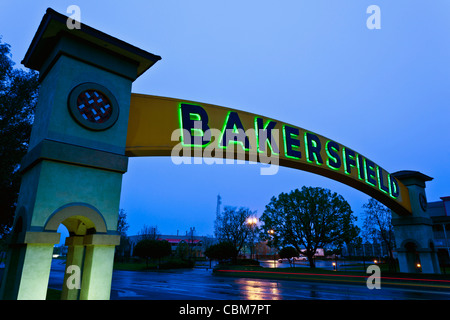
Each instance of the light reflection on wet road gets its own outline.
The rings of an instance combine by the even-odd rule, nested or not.
[[[370,300],[419,299],[423,300],[430,299],[450,299],[450,293],[448,289],[438,291],[427,288],[414,289],[406,287],[396,288],[385,287],[380,290],[370,290],[364,285],[331,284],[325,283],[302,281],[276,280],[225,277],[213,275],[210,269],[188,269],[190,270],[137,272],[127,271],[114,271],[113,276],[111,295],[111,300],[126,300],[130,299],[137,300],[308,300],[312,299],[323,300]],[[63,282],[64,265],[55,260],[52,266],[52,271],[50,275],[49,287],[60,289]]]

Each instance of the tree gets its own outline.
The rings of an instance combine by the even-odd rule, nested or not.
[[[194,243],[194,239],[195,227],[191,227],[189,232],[188,245],[188,256],[190,260],[193,256],[195,256],[194,249],[195,251]]]
[[[159,235],[160,235],[158,230],[157,226],[153,226],[151,227],[144,224],[144,225],[138,233],[139,239],[143,240],[144,239],[157,240]]]
[[[238,254],[242,248],[247,238],[251,231],[250,227],[247,223],[247,219],[256,213],[251,211],[247,208],[240,208],[238,209],[234,207],[226,206],[222,212],[218,212],[216,217],[215,224],[215,233],[216,237],[219,241],[231,243],[234,247],[236,249],[234,259],[236,260]]]
[[[27,151],[35,109],[37,103],[38,89],[39,85],[38,78],[38,73],[31,71],[27,71],[13,68],[14,63],[11,59],[10,48],[8,44],[2,42],[0,37],[0,239],[4,237],[9,231],[12,225],[19,191],[21,178],[20,163]]]
[[[158,259],[158,267],[159,265],[160,259],[171,254],[171,247],[168,241],[164,240],[159,240],[143,239],[136,244],[134,251],[134,255],[146,259],[146,265],[148,269],[148,259]]]
[[[282,259],[288,259],[290,266],[292,266],[292,259],[299,256],[299,253],[294,247],[290,246],[286,246],[279,251],[279,257]]]
[[[119,211],[117,229],[118,233],[122,236],[126,237],[127,234],[126,233],[129,227],[129,225],[126,220],[127,216],[127,214],[125,210],[124,209],[120,209]]]
[[[206,256],[211,260],[220,260],[218,261],[225,260],[230,258],[234,258],[237,255],[236,248],[231,242],[223,241],[216,244],[214,244],[208,247],[205,251],[205,256]]]
[[[183,260],[190,258],[190,250],[189,246],[186,242],[182,241],[177,245],[176,252],[175,252],[177,257]]]
[[[395,247],[395,241],[392,223],[392,215],[391,210],[383,205],[375,199],[371,198],[367,203],[363,205],[364,211],[363,233],[363,237],[367,240],[372,240],[380,239],[386,246],[388,250],[389,254],[390,265],[391,267],[394,260],[393,254],[393,250]]]
[[[316,252],[318,248],[322,248],[328,245],[336,245],[338,246],[344,242],[348,242],[357,235],[358,231],[354,223],[356,219],[349,205],[342,196],[323,188],[304,187],[300,190],[296,189],[288,193],[281,193],[278,197],[273,197],[270,202],[266,207],[261,219],[263,223],[263,231],[260,236],[264,239],[270,239],[272,245],[276,246],[283,245],[291,245],[300,253],[304,254],[308,259],[311,268],[315,267],[313,256]],[[274,231],[269,233],[270,229]]]
[[[116,258],[119,256],[123,257],[125,256],[125,252],[128,248],[129,250],[130,243],[126,233],[129,227],[129,225],[126,220],[127,214],[124,209],[120,209],[119,212],[118,219],[117,230],[120,236],[120,244],[117,248],[116,246],[115,254]]]

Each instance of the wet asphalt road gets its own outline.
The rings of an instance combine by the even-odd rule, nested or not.
[[[341,284],[335,284],[301,281],[277,280],[226,277],[213,275],[211,269],[200,268],[186,270],[137,272],[129,271],[114,271],[113,276],[111,294],[111,300],[416,300],[450,300],[450,289],[446,288],[441,288],[434,286],[420,286],[416,287],[406,286],[390,287],[381,285],[381,289],[369,289],[363,285]],[[58,260],[53,260],[49,283],[49,288],[61,289],[62,285],[65,265]]]

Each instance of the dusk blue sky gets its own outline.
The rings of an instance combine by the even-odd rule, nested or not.
[[[438,201],[443,196],[450,196],[450,107],[450,1],[377,0],[241,1],[182,0],[152,1],[2,0],[0,4],[0,33],[3,41],[10,44],[13,59],[19,66],[48,6],[65,15],[68,6],[74,4],[81,7],[81,22],[159,56],[163,59],[134,82],[132,92],[191,100],[229,107],[281,120],[325,136],[351,148],[377,163],[391,173],[401,170],[416,170],[434,178],[426,187],[428,201]],[[161,158],[130,158],[128,171],[123,178],[121,206],[128,213],[129,235],[137,234],[144,224],[157,227],[162,234],[183,234],[191,227],[195,227],[197,235],[213,235],[217,195],[221,195],[223,205],[248,207],[260,216],[271,197],[304,186],[324,187],[340,194],[349,202],[361,222],[362,205],[368,201],[368,196],[341,183],[309,173],[281,167],[275,176],[261,176],[259,164],[231,165],[174,165],[169,157]],[[370,15],[365,11],[369,5],[378,5],[381,10],[381,30],[368,30],[366,22]]]

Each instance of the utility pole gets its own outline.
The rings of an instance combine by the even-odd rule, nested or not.
[[[194,237],[195,227],[190,227],[190,229],[189,234],[187,230],[186,233],[187,240],[188,246],[189,261],[193,255]]]
[[[216,216],[219,216],[220,212],[220,208],[222,201],[221,203],[221,198],[220,194],[218,194],[217,199],[217,205],[216,212]]]

